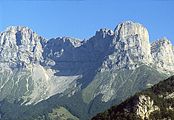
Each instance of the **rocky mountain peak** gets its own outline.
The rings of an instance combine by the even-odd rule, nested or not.
[[[156,41],[151,44],[151,54],[152,54],[155,65],[163,70],[172,71],[174,70],[174,53],[173,49],[174,50],[173,46],[169,40],[165,37],[162,38]]]
[[[102,28],[104,29],[101,29],[96,32],[96,36],[103,36],[104,39],[106,35],[110,35],[110,36],[114,35],[114,32],[111,30],[106,28]]]
[[[167,45],[172,46],[172,45],[171,41],[166,38],[167,37],[163,37],[157,40],[151,44],[152,48],[153,48],[152,51],[152,53],[154,49],[157,48]]]
[[[105,55],[105,53],[107,53],[109,49],[109,48],[112,44],[112,41],[114,37],[114,32],[112,30],[104,28],[101,28],[103,29],[99,29],[98,32],[97,30],[94,36],[89,39],[90,40],[85,41],[85,45],[84,43],[85,48],[87,48],[90,52],[90,53],[94,54],[92,53],[97,54],[94,56],[99,56],[97,55],[101,56],[101,54]],[[93,52],[93,53],[91,52],[92,50]]]
[[[2,34],[3,34],[9,37],[9,36],[11,37],[15,37],[16,42],[17,46],[18,46],[31,43],[31,44],[35,44],[36,43],[38,39],[43,39],[42,37],[38,35],[29,28],[24,26],[11,26],[7,28]],[[10,39],[8,40],[12,40],[14,39]]]
[[[79,113],[80,119],[84,120],[91,116],[109,106],[116,100],[116,105],[128,97],[141,90],[156,83],[166,77],[167,75],[160,72],[158,68],[165,68],[169,71],[173,70],[173,59],[172,55],[173,47],[166,39],[160,40],[151,46],[157,49],[150,49],[149,37],[147,29],[141,24],[130,21],[126,21],[118,25],[115,31],[107,29],[101,29],[97,31],[95,35],[86,41],[80,41],[80,40],[68,37],[59,37],[54,39],[46,40],[38,35],[30,29],[26,27],[10,27],[5,31],[0,34],[0,74],[1,78],[0,87],[0,101],[4,99],[12,96],[11,100],[24,100],[23,104],[27,105],[31,104],[35,104],[45,99],[49,99],[49,102],[43,102],[44,106],[51,106],[59,103],[71,110],[74,113]],[[144,112],[146,113],[147,108],[142,112],[143,105],[141,106],[144,100],[148,101],[146,105],[153,109],[153,101],[147,96],[141,96],[137,101],[136,107],[138,107],[139,115],[144,116]],[[173,95],[169,93],[169,97]],[[47,103],[51,103],[52,105],[48,105]],[[151,65],[156,65],[156,68]],[[78,105],[80,108],[76,109]]]
[[[28,31],[32,32],[33,31],[29,28],[25,26],[11,26],[7,27],[5,31]]]
[[[142,25],[141,24],[130,21],[126,21],[122,23],[121,23],[115,28],[114,33],[115,33],[112,45],[113,44],[115,48],[115,52],[111,55],[109,57],[108,63],[113,65],[109,65],[111,66],[117,66],[116,69],[125,67],[133,69],[137,66],[138,67],[137,63],[141,63],[150,64],[152,61],[151,52],[150,48],[149,35],[147,29]],[[108,66],[105,62],[105,67]]]
[[[36,61],[40,61],[42,56],[42,51],[43,47],[46,42],[46,40],[38,35],[30,29],[28,27],[18,26],[10,26],[12,27],[8,27],[5,31],[0,34],[0,54],[1,62],[5,62],[5,61],[12,66],[22,66],[30,63]]]
[[[69,37],[60,37],[56,39],[60,40],[60,42],[62,42],[64,44],[68,44],[73,46],[74,47],[78,47],[82,45],[82,41],[80,39]]]
[[[126,38],[134,36],[136,37],[136,36],[140,38],[141,40],[148,41],[149,39],[149,35],[147,29],[142,25],[138,23],[130,21],[126,21],[122,23],[121,23],[116,27],[115,32],[116,35],[119,36],[120,39],[128,39]]]
[[[119,46],[123,46],[124,49],[130,51],[134,58],[139,57],[137,60],[148,61],[150,62],[150,57],[151,57],[150,53],[150,49],[149,36],[147,29],[142,25],[141,24],[130,21],[126,21],[118,25],[115,30],[116,38],[122,45]]]

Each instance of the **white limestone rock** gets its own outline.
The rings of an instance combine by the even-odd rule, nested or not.
[[[136,108],[136,114],[142,118],[142,120],[146,120],[149,119],[150,114],[154,112],[155,111],[159,111],[160,110],[158,106],[154,105],[154,101],[152,100],[151,99],[149,96],[142,95],[140,96],[139,96],[137,104],[135,110]]]
[[[148,64],[152,63],[152,59],[150,51],[149,35],[147,29],[142,25],[141,24],[130,21],[126,21],[118,25],[115,30],[115,38],[113,39],[113,43],[112,43],[115,48],[115,52],[114,50],[113,54],[109,55],[108,60],[106,60],[103,64],[103,69],[111,68],[112,69],[118,69],[123,68],[134,69],[138,67],[141,63]]]
[[[94,95],[89,97],[95,98],[98,95],[102,94],[102,99],[100,99],[104,102],[108,102],[110,100],[115,99],[118,93],[117,93],[120,88],[124,89],[128,89],[127,88],[123,88],[125,84],[126,83],[131,81],[127,81],[129,77],[121,79],[123,75],[119,78],[118,82],[116,78],[117,77],[116,73],[111,73],[114,71],[118,71],[123,69],[128,70],[132,70],[134,75],[134,71],[144,65],[146,65],[153,68],[158,63],[154,62],[153,58],[155,58],[153,52],[151,52],[151,46],[149,40],[149,35],[147,29],[142,25],[141,24],[130,21],[126,21],[118,25],[115,30],[114,33],[110,34],[110,35],[114,36],[110,44],[107,48],[107,50],[112,50],[106,57],[106,58],[103,62],[101,67],[99,69],[101,74],[99,75],[105,75],[105,77],[101,77],[100,79],[96,78],[93,78],[95,82],[91,84],[89,88],[98,82],[99,86],[99,87],[92,92],[90,93]],[[104,29],[97,31],[95,37],[98,36],[97,38],[104,36],[103,38],[107,35],[109,30],[105,29]],[[167,65],[173,69],[170,69],[170,68],[163,72],[166,73],[170,72],[173,70],[174,66]],[[152,86],[151,82],[147,83],[146,87],[151,86]],[[171,49],[170,49],[172,57],[174,57],[173,52],[172,54],[172,46],[170,46]],[[106,73],[107,71],[110,76],[108,80]],[[169,54],[167,52],[168,58],[165,59],[171,59]],[[147,75],[143,73],[145,71],[142,71],[142,75],[147,76]],[[101,47],[100,50],[104,50],[104,47]],[[157,68],[157,70],[161,72],[161,69],[158,69],[159,67]],[[100,44],[101,40],[96,41]],[[167,51],[164,50],[165,54]],[[107,41],[103,41],[103,43]],[[86,90],[85,93],[87,93]]]
[[[63,93],[67,90],[70,89],[75,90],[72,88],[76,87],[76,80],[77,80],[82,76],[75,75],[77,76],[55,76],[55,71],[51,69],[46,69],[42,66],[38,64],[36,64],[32,66],[31,71],[31,75],[33,82],[33,89],[30,95],[26,96],[23,97],[25,101],[23,102],[27,105],[35,103],[33,104],[35,104],[52,96],[59,93]],[[27,99],[30,99],[30,101],[27,101]]]
[[[151,61],[150,46],[149,39],[149,35],[147,29],[142,25],[138,23],[135,23],[130,21],[126,21],[125,23],[119,24],[115,30],[116,38],[117,39],[119,44],[114,47],[117,49],[120,47],[122,47],[121,50],[126,51],[128,54],[130,58],[133,62],[137,62],[150,63]]]
[[[109,71],[108,79],[105,75],[102,79],[97,79],[96,82],[99,86],[93,91],[94,95],[92,99],[96,97],[97,95],[102,94],[102,101],[107,102],[110,100],[115,98],[117,92],[127,82],[128,82],[126,78],[122,78],[122,81],[118,81],[117,84],[115,80],[117,75],[111,71],[123,69],[121,68],[134,70],[144,64],[150,67],[156,66],[156,67],[163,71],[174,71],[174,51],[173,47],[169,41],[165,39],[157,41],[150,46],[148,31],[143,25],[131,21],[127,21],[118,25],[114,31],[107,29],[101,29],[96,32],[95,36],[86,41],[81,41],[73,38],[65,37],[61,37],[54,39],[47,40],[39,36],[34,32],[28,28],[19,26],[17,27],[10,27],[5,31],[0,33],[0,73],[2,74],[8,71],[10,77],[18,68],[22,71],[29,71],[30,75],[29,76],[32,80],[32,87],[29,87],[28,79],[26,79],[26,89],[33,88],[29,95],[24,93],[23,94],[25,99],[31,98],[28,104],[35,103],[58,93],[65,93],[69,96],[82,89],[81,86],[90,84],[85,81],[94,81],[96,74],[91,78],[89,77],[95,73],[102,73]],[[1,83],[0,89],[9,88],[5,86],[9,79]],[[20,77],[22,76],[19,71],[16,83],[21,81]],[[82,77],[84,81],[80,81]],[[85,79],[83,75],[87,76]],[[79,83],[76,81],[79,80]]]
[[[170,41],[166,38],[164,38],[166,37],[162,38],[156,41],[151,44],[151,53],[153,58],[154,64],[159,70],[167,72],[167,71],[171,72],[174,71],[174,48]]]
[[[24,66],[22,67],[26,67],[29,63],[30,64],[34,62],[38,62],[42,60],[42,55],[44,43],[46,42],[46,40],[39,36],[34,32],[30,29],[26,27],[17,26],[17,27],[12,26],[12,27],[7,28],[6,31],[1,33],[0,38],[0,62],[4,62],[8,64],[9,64],[10,67],[14,68]]]
[[[4,98],[9,95],[19,99],[22,98],[27,106],[29,104],[37,103],[42,100],[46,99],[58,93],[62,93],[69,89],[74,89],[76,86],[76,81],[80,75],[73,75],[69,76],[61,75],[58,76],[54,73],[58,72],[41,65],[45,59],[43,55],[44,50],[46,44],[48,44],[46,39],[39,36],[34,32],[30,29],[26,27],[19,26],[15,27],[13,26],[8,28],[0,34],[0,71],[2,82],[0,82],[0,100]],[[62,38],[62,46],[64,45],[65,49],[69,47],[73,48],[81,46],[81,41],[69,38]],[[55,51],[55,54],[53,56],[59,57],[63,54],[64,50],[62,48],[59,55],[58,52],[60,51]],[[54,60],[50,60],[48,62],[52,66],[56,65]],[[50,48],[51,52],[56,46],[57,48],[56,44],[53,44],[54,48]],[[20,84],[26,85],[20,89]],[[16,93],[19,89],[21,93]]]

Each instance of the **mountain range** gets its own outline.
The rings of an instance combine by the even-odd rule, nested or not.
[[[170,41],[165,36],[152,43],[149,42],[149,34],[147,29],[142,25],[138,23],[130,21],[125,21],[125,22],[118,24],[114,30],[106,29],[106,28],[98,30],[93,37],[88,40],[81,40],[69,37],[63,37],[53,38],[48,40],[40,36],[27,27],[19,26],[14,26],[8,27],[5,31],[0,33],[0,105],[0,118],[3,120],[25,120],[70,119],[75,119],[86,120],[91,118],[98,113],[105,110],[113,105],[117,105],[136,93],[150,87],[173,74],[174,66],[174,48]]]

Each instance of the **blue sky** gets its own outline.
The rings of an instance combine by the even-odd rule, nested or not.
[[[28,26],[40,35],[46,38],[51,38],[61,36],[69,36],[82,39],[87,39],[95,34],[95,31],[101,28],[108,28],[113,30],[116,26],[118,24],[123,21],[130,20],[141,23],[148,29],[150,36],[150,40],[152,41],[165,36],[169,39],[174,43],[174,0],[112,0],[37,0],[0,0],[0,31],[4,31],[6,27],[20,25],[24,26]]]

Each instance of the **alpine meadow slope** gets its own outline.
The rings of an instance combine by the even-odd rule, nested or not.
[[[174,63],[174,48],[170,41],[164,37],[150,44],[148,30],[141,24],[130,21],[126,21],[116,26],[115,30],[103,29],[98,30],[95,35],[88,40],[84,41],[78,39],[67,37],[59,37],[48,40],[38,35],[27,27],[17,26],[12,26],[0,33],[0,105],[0,116],[2,120],[8,119],[19,120],[24,120],[41,119],[45,120],[50,119],[57,119],[53,114],[58,114],[59,119],[69,119],[67,118],[84,120],[88,119],[110,107],[123,101],[127,98],[142,90],[149,87],[170,76],[173,75]],[[67,114],[68,117],[62,117],[62,114]],[[13,112],[17,110],[17,114]]]

